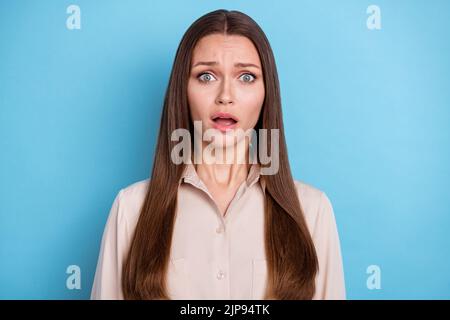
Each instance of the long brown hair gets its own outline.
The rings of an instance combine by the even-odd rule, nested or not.
[[[125,299],[169,299],[166,283],[166,274],[168,269],[174,224],[176,215],[178,186],[185,164],[175,165],[171,160],[171,151],[176,142],[171,141],[171,133],[178,128],[188,129],[193,134],[193,129],[187,97],[187,86],[193,49],[198,41],[204,36],[215,33],[245,36],[253,42],[259,54],[262,65],[265,88],[265,97],[260,116],[255,129],[268,129],[268,150],[270,150],[270,129],[279,129],[279,171],[273,175],[264,175],[260,178],[265,184],[265,246],[268,270],[268,278],[265,299],[311,299],[315,291],[315,276],[318,270],[318,262],[313,242],[307,227],[295,185],[290,170],[283,126],[279,85],[275,61],[270,45],[264,33],[254,20],[239,11],[217,10],[202,16],[191,25],[184,35],[178,47],[165,97],[151,178],[131,245],[122,272],[122,291]]]

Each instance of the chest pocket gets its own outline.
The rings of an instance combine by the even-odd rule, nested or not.
[[[190,287],[189,274],[187,265],[187,261],[185,258],[181,258],[175,259],[171,258],[170,260],[167,277],[167,282],[168,292],[170,299],[175,300],[186,299],[190,299]]]
[[[260,300],[264,298],[267,282],[267,260],[261,260],[253,259],[252,278],[252,299]]]

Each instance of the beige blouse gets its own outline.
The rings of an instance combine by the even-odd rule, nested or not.
[[[167,280],[169,294],[172,299],[262,299],[267,281],[267,270],[264,246],[264,184],[259,181],[260,173],[260,165],[252,164],[247,179],[242,183],[231,202],[224,217],[219,211],[205,185],[198,176],[193,165],[188,164],[180,182],[178,197],[178,208],[174,229]],[[145,196],[149,180],[145,179],[120,190],[113,203],[104,231],[91,295],[91,299],[123,299],[121,287],[121,272]],[[315,246],[319,263],[319,271],[316,277],[316,291],[314,299],[346,299],[343,267],[339,239],[333,209],[329,199],[325,193],[303,182],[295,181],[299,197]]]

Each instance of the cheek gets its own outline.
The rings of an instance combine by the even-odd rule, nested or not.
[[[247,129],[255,126],[259,117],[260,112],[263,104],[265,95],[264,92],[264,85],[254,88],[256,89],[248,90],[242,92],[240,104],[245,107],[241,116],[245,124],[243,124]]]
[[[203,88],[198,87],[198,85],[192,84],[188,84],[187,92],[188,100],[189,107],[192,119],[195,120],[199,120],[203,119],[208,116],[209,112],[209,107],[211,104],[210,100],[212,95],[208,91]]]

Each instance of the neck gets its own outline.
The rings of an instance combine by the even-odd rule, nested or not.
[[[196,170],[198,175],[203,181],[207,181],[209,185],[211,184],[219,185],[225,187],[231,187],[240,184],[247,179],[248,174],[249,166],[248,164],[236,164],[196,164]]]
[[[248,143],[245,138],[243,140],[234,145],[221,148],[222,154],[215,152],[210,153],[206,152],[203,155],[202,162],[195,165],[196,170],[199,177],[208,184],[212,184],[228,188],[239,185],[247,179],[250,166],[248,159],[249,152]],[[228,157],[231,151],[233,156],[231,160]],[[244,152],[237,152],[239,148],[246,151]]]

